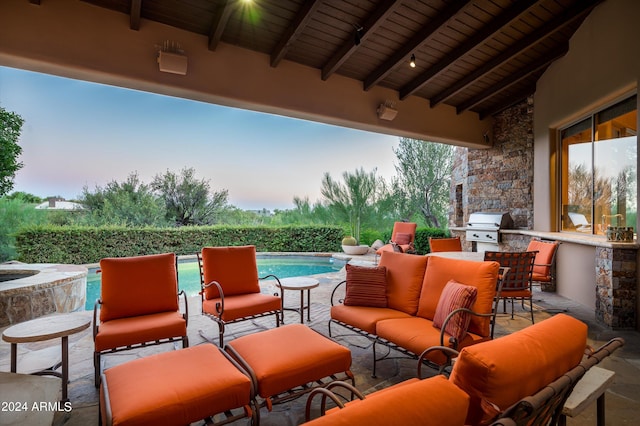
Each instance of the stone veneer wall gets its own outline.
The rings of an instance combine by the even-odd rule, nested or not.
[[[515,227],[532,229],[533,225],[533,96],[526,100],[496,115],[493,131],[493,146],[488,149],[478,149],[456,148],[452,176],[449,218],[450,226],[464,226],[471,212],[488,211],[497,212],[508,211],[514,220]]]
[[[614,329],[636,329],[637,316],[636,312],[637,284],[637,249],[616,249],[601,247],[596,247],[596,320]]]

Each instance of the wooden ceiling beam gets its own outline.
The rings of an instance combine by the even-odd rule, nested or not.
[[[534,31],[516,42],[500,54],[494,57],[479,68],[473,72],[434,96],[430,100],[431,107],[435,106],[463,90],[474,82],[512,58],[520,54],[527,49],[541,41],[551,34],[587,14],[598,4],[604,0],[582,0],[573,5],[562,13],[556,16]]]
[[[312,16],[321,5],[323,2],[316,0],[307,0],[297,14],[291,24],[287,29],[270,55],[270,65],[275,68],[285,56],[290,47],[304,30]]]
[[[535,73],[547,67],[553,62],[563,56],[568,52],[569,46],[568,42],[565,42],[546,53],[542,59],[526,66],[504,78],[498,83],[488,88],[475,96],[460,104],[456,108],[458,114],[472,108],[487,99],[523,80]]]
[[[359,33],[359,40],[356,44],[355,36],[348,39],[332,56],[325,64],[322,69],[321,77],[323,81],[328,79],[355,51],[359,43],[365,42],[369,35],[373,33],[395,10],[401,3],[399,0],[384,0],[366,19],[361,26],[362,29]]]
[[[414,51],[438,30],[443,25],[463,8],[469,1],[467,0],[456,0],[451,3],[430,22],[417,33],[404,45],[381,65],[368,75],[363,82],[363,87],[366,92],[386,77],[399,63],[404,61],[408,55]]]
[[[530,85],[532,86],[527,86],[522,90],[509,96],[507,100],[501,103],[495,105],[490,108],[484,110],[479,113],[479,119],[482,120],[487,117],[495,115],[518,103],[519,102],[534,94],[536,89],[535,84]]]
[[[402,100],[416,92],[432,79],[450,66],[463,56],[478,46],[510,22],[518,17],[539,0],[522,0],[515,3],[508,9],[496,17],[487,25],[448,54],[444,59],[439,61],[400,89],[398,97]]]
[[[213,18],[209,38],[208,49],[214,52],[221,39],[229,19],[234,9],[232,4],[235,3],[231,0],[225,0],[219,6]]]
[[[130,15],[130,28],[136,31],[140,29],[141,14],[141,10],[142,0],[131,0]]]

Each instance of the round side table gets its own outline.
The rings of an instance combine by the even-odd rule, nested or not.
[[[54,365],[50,368],[34,374],[43,375],[53,375],[62,378],[62,401],[68,401],[68,337],[86,329],[90,326],[92,320],[89,315],[78,313],[70,313],[66,314],[56,314],[42,317],[14,325],[6,329],[2,334],[2,339],[11,344],[11,373],[17,373],[17,343],[26,343],[39,342],[57,338],[61,338],[61,346],[62,356],[61,363]],[[56,372],[55,369],[61,365],[61,373]]]
[[[311,321],[310,317],[311,297],[310,299],[311,289],[315,288],[319,286],[319,281],[316,279],[308,277],[292,277],[280,279],[280,286],[282,290],[282,305],[283,303],[282,321],[284,324],[284,310],[292,310],[300,313],[300,323],[304,323],[304,310],[307,309],[307,320]],[[284,308],[284,300],[285,290],[296,290],[300,291],[300,308]],[[307,295],[307,305],[304,304],[304,293],[306,289]]]

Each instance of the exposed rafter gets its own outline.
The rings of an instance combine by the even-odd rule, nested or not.
[[[553,62],[563,56],[568,52],[569,47],[569,43],[564,43],[556,47],[551,51],[546,53],[542,59],[536,63],[530,64],[505,78],[498,83],[492,86],[475,96],[458,105],[456,108],[458,114],[470,109],[479,104],[489,97],[494,96],[500,92],[514,85],[533,74],[547,67]]]
[[[489,116],[495,115],[501,112],[525,99],[535,93],[536,85],[530,85],[519,91],[510,95],[506,101],[496,104],[490,108],[483,111],[479,115],[481,120]]]
[[[334,74],[352,80],[367,92],[376,86],[390,91],[380,103],[396,96],[402,102],[410,96],[425,98],[433,107],[445,103],[460,113],[471,111],[483,116],[486,112],[523,95],[518,91],[523,87],[533,87],[550,63],[565,53],[567,44],[588,13],[603,0],[315,0],[263,0],[246,3],[236,0],[149,1],[137,0],[81,0],[86,3],[127,15],[123,29],[145,30],[142,19],[197,34],[201,45],[189,43],[190,54],[200,48],[214,55],[219,43],[228,43],[254,54],[263,55],[276,73],[282,72],[283,59],[316,71],[319,81],[335,78]],[[431,60],[420,61],[418,68],[412,71],[404,65],[413,53],[422,58],[432,55]],[[297,72],[298,68],[287,68],[286,72]],[[38,4],[39,0],[23,0]],[[269,84],[267,75],[263,84]]]
[[[276,67],[285,56],[288,50],[292,44],[302,32],[310,19],[321,4],[321,1],[317,0],[307,0],[297,14],[294,20],[271,53],[270,63],[272,67]]]
[[[468,0],[456,0],[450,4],[440,13],[435,18],[435,19],[413,36],[410,41],[394,54],[388,58],[385,62],[365,78],[363,86],[364,90],[368,90],[382,80],[401,62],[406,60],[407,56],[423,43],[444,24],[450,19],[463,7],[468,3]]]
[[[400,1],[394,0],[384,0],[376,9],[362,24],[362,31],[360,35],[360,43],[364,43],[370,34],[372,34],[390,14],[394,11],[396,7],[400,5]],[[322,80],[326,80],[355,52],[356,48],[355,38],[349,38],[334,54],[328,62],[323,66],[321,76]]]
[[[130,28],[136,31],[140,29],[141,14],[142,4],[142,0],[131,0],[130,15]]]
[[[221,39],[229,19],[233,11],[233,0],[223,0],[217,10],[211,25],[211,30],[209,36],[209,41],[208,46],[209,50],[214,51]]]
[[[529,48],[544,39],[551,34],[569,24],[574,20],[582,17],[603,0],[584,0],[575,4],[570,8],[547,22],[542,26],[521,39],[480,67],[473,72],[434,96],[429,100],[432,108],[441,102],[458,93],[471,84],[496,68],[500,66],[510,59],[522,53],[524,49]]]
[[[422,87],[429,81],[451,65],[456,61],[476,47],[502,28],[504,26],[519,16],[536,2],[536,0],[522,0],[515,3],[508,9],[494,19],[473,36],[449,53],[444,59],[439,61],[405,86],[400,89],[399,99],[404,99],[414,93]]]

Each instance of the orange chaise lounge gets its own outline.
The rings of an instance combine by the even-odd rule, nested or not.
[[[394,225],[390,242],[381,247],[376,251],[376,255],[380,256],[384,251],[394,251],[394,244],[397,245],[402,252],[410,251],[414,246],[415,236],[417,227],[417,223],[407,222],[395,222]]]

